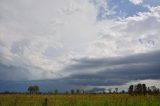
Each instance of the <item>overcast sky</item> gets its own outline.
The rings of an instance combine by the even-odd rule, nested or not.
[[[65,88],[67,85],[80,86],[121,86],[135,82],[150,82],[150,84],[155,84],[160,83],[160,26],[160,0],[0,0],[0,81],[20,81],[47,80],[60,81]]]

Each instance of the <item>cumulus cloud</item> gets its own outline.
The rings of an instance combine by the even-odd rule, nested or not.
[[[160,45],[159,41],[160,39],[158,35],[159,35],[159,28],[160,24],[159,20],[160,18],[159,13],[159,9],[160,7],[152,7],[149,12],[139,12],[137,15],[128,17],[126,18],[120,18],[120,20],[119,21],[115,21],[109,22],[107,20],[99,22],[99,29],[98,33],[101,38],[96,41],[93,42],[89,49],[90,49],[91,52],[96,54],[99,56],[110,56],[125,55],[135,53],[139,53],[146,52],[154,50],[158,50]]]
[[[96,77],[96,72],[100,73],[97,77],[104,78],[103,74],[108,70],[115,70],[115,74],[119,70],[126,74],[131,67],[131,69],[136,66],[138,71],[134,72],[136,73],[141,72],[141,65],[142,66],[150,67],[154,66],[158,68],[157,64],[146,65],[145,61],[151,62],[153,55],[150,59],[143,61],[138,60],[142,56],[132,56],[135,58],[135,62],[130,60],[125,56],[159,50],[160,44],[159,30],[160,24],[160,7],[150,7],[148,12],[140,12],[133,16],[113,18],[114,19],[104,18],[104,20],[100,20],[98,16],[106,17],[110,15],[115,15],[114,9],[108,8],[108,2],[105,0],[69,0],[46,0],[45,2],[42,0],[14,0],[14,2],[9,0],[1,0],[0,3],[0,64],[2,64],[0,70],[1,74],[8,77],[1,77],[1,79],[9,79],[12,73],[13,68],[15,75],[12,79],[34,80],[41,79],[56,79],[67,78],[70,82],[70,78],[81,78],[81,76],[92,77],[92,73]],[[115,83],[120,84],[130,81],[124,78],[120,80],[114,80],[115,76],[111,73],[107,75],[113,76],[113,80],[103,83],[108,84]],[[140,79],[150,78],[149,75],[144,78],[140,75]],[[71,82],[78,83],[78,79],[76,81],[71,79]],[[87,84],[94,83],[95,81],[91,81]],[[26,77],[21,78],[22,74]],[[125,77],[123,75],[119,74],[121,77]],[[98,78],[96,82],[101,81]],[[119,56],[123,56],[123,58],[119,58]],[[105,72],[98,72],[102,70]],[[136,3],[142,3],[137,1]],[[142,69],[143,71],[148,69]],[[125,66],[126,68],[122,71]],[[130,79],[135,80],[136,78]]]
[[[37,75],[33,78],[39,79],[38,75],[40,76],[42,75],[34,71],[33,67],[37,67],[40,72],[43,71],[47,73],[49,72],[48,78],[54,78],[59,76],[60,71],[61,67],[69,62],[67,59],[77,52],[83,54],[79,52],[86,50],[84,49],[90,40],[94,39],[94,23],[96,19],[95,14],[96,16],[96,11],[94,7],[88,0],[84,1],[78,0],[65,1],[53,0],[55,1],[49,0],[43,2],[43,0],[33,0],[35,1],[27,0],[17,0],[13,2],[8,0],[6,1],[0,1],[0,9],[1,7],[0,14],[0,40],[1,58],[2,56],[1,63],[13,66],[27,68],[33,75]],[[54,52],[57,50],[61,51],[64,53]],[[47,55],[52,54],[54,55]]]

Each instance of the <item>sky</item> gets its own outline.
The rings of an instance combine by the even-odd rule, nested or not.
[[[13,91],[25,91],[26,87],[32,84],[41,86],[44,91],[56,89],[66,90],[72,88],[78,88],[87,89],[96,87],[100,88],[119,87],[124,90],[128,85],[140,82],[146,83],[148,86],[155,85],[160,86],[160,34],[160,0],[44,0],[0,0],[0,91],[4,91],[8,90]]]

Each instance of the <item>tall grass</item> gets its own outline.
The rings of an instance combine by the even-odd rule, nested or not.
[[[33,95],[15,94],[13,95],[0,95],[0,106],[160,106],[160,96],[153,96],[149,95],[145,96],[130,96],[126,94],[100,94],[94,95],[90,94],[80,95]]]

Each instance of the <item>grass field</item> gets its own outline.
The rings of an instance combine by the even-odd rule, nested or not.
[[[94,95],[90,94],[82,95],[34,95],[16,94],[9,94],[7,95],[0,95],[0,106],[160,106],[160,96],[130,96],[126,94],[100,94]]]

